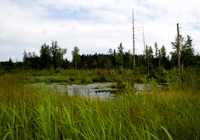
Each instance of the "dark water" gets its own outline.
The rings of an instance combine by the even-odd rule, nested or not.
[[[58,92],[63,94],[67,94],[72,96],[81,95],[79,96],[92,97],[96,96],[103,97],[114,97],[117,95],[115,94],[117,90],[116,88],[110,88],[112,87],[116,87],[115,84],[115,83],[108,82],[106,83],[97,83],[85,85],[75,85],[77,84],[69,85],[64,85],[54,84],[50,85],[40,84],[33,84],[36,86],[42,86],[48,89],[50,89],[56,92]],[[145,86],[144,84],[136,84],[134,85],[136,93],[140,93],[144,91],[146,87]]]
[[[57,91],[61,93],[66,94],[73,96],[75,95],[88,96],[92,96],[109,97],[115,97],[116,88],[110,88],[114,86],[114,83],[108,82],[106,83],[97,83],[85,85],[75,85],[77,84],[69,85],[64,85],[54,84],[50,85],[40,84],[35,84],[33,85],[40,86],[45,86],[45,88],[50,89],[56,92]]]

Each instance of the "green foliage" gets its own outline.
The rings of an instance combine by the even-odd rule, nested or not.
[[[75,46],[73,51],[72,52],[73,60],[72,60],[74,64],[74,68],[77,69],[80,62],[81,61],[79,52],[79,48]]]
[[[155,54],[156,58],[158,58],[158,54],[159,56],[158,51],[158,45],[156,41],[154,45],[155,49]]]
[[[150,81],[148,82],[150,86],[150,90],[154,92],[158,92],[160,89],[159,85],[158,84],[154,78],[150,79],[152,80],[148,80]]]
[[[44,44],[44,46],[43,44],[40,50],[40,52],[41,64],[40,62],[41,66],[40,67],[42,68],[40,69],[49,68],[50,68],[51,64],[51,51],[49,45]]]
[[[66,49],[62,49],[62,48],[58,46],[58,42],[56,41],[55,40],[55,44],[53,40],[52,45],[50,49],[51,51],[52,61],[54,68],[55,69],[59,67],[61,67],[61,66],[63,62],[63,55],[66,54],[67,50]]]
[[[28,54],[25,50],[23,56],[23,67],[26,69],[51,69],[49,68],[54,67],[54,69],[61,67],[64,61],[63,56],[67,51],[66,49],[62,49],[62,48],[58,46],[58,42],[56,41],[52,41],[52,45],[51,47],[45,43],[41,47],[40,52],[40,56],[35,55],[35,52],[31,53],[29,52]]]
[[[199,90],[195,89],[195,87],[199,88],[199,79],[194,81],[194,85],[188,85],[188,87],[183,90],[175,90],[155,92],[153,91],[141,94],[134,94],[132,83],[124,82],[125,88],[126,89],[123,95],[112,98],[103,99],[99,98],[90,98],[75,96],[62,95],[46,89],[44,87],[38,88],[22,84],[19,80],[23,78],[23,75],[9,75],[0,76],[0,138],[5,139],[86,139],[200,139],[200,133],[199,127],[200,123],[200,97]],[[155,86],[156,82],[152,79],[150,84]]]
[[[89,84],[94,82],[90,79],[88,78],[84,78],[84,76],[81,80],[81,83],[85,84]]]
[[[176,85],[180,83],[181,81],[179,80],[181,80],[177,73],[177,68],[175,68],[173,69],[167,73],[167,79],[168,83],[170,83],[174,85]]]
[[[146,53],[147,53],[149,58],[153,58],[153,50],[151,46],[147,46],[146,44]]]
[[[132,68],[133,62],[132,56],[130,50],[127,52],[126,51],[123,57],[123,59],[124,63],[123,61],[124,65],[124,68],[128,68],[126,69],[131,68]]]
[[[187,40],[185,42],[184,46],[182,46],[181,52],[182,62],[185,66],[189,66],[191,62],[192,63],[193,62],[194,52],[194,47],[193,49],[194,44],[193,46],[193,41],[189,35],[187,35]]]
[[[115,57],[116,61],[118,65],[118,66],[123,68],[123,53],[124,55],[123,49],[124,49],[122,44],[121,42],[118,48],[118,52],[116,56]]]
[[[161,58],[162,60],[166,58],[166,49],[164,45],[161,47]]]
[[[193,41],[191,37],[192,36],[187,35],[186,40],[185,39],[181,34],[180,37],[180,48],[181,60],[181,64],[187,67],[188,66],[193,64],[194,66],[193,62],[194,58],[193,59],[194,55]],[[177,41],[178,39],[177,36],[175,42],[173,42],[171,43],[174,50],[175,51],[171,52],[172,57],[171,59],[174,64],[176,64],[177,58],[177,51],[178,43]]]

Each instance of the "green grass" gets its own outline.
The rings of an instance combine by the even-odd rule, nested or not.
[[[26,83],[43,83],[50,84],[54,83],[69,84],[88,84],[98,82],[114,82],[121,83],[124,81],[128,81],[132,83],[137,82],[137,83],[141,83],[143,78],[144,79],[147,77],[144,75],[137,75],[133,76],[132,74],[132,70],[124,70],[123,75],[122,75],[116,72],[118,71],[114,69],[112,74],[109,70],[102,70],[98,69],[90,70],[76,70],[72,69],[66,70],[60,69],[58,73],[56,70],[51,69],[49,70],[37,70],[21,71],[21,73],[26,77],[23,77],[23,81]]]
[[[144,140],[161,139],[187,139],[191,140],[196,139],[200,139],[200,102],[199,80],[193,80],[192,84],[184,88],[177,88],[176,86],[167,91],[162,91],[157,89],[157,83],[153,80],[149,82],[153,87],[152,91],[147,91],[142,94],[135,94],[131,84],[129,82],[125,82],[125,93],[115,98],[109,98],[105,99],[97,98],[88,98],[77,96],[70,96],[58,94],[44,88],[36,88],[23,83],[20,79],[24,79],[24,75],[18,74],[6,74],[0,77],[0,138],[3,139],[19,140],[30,139],[73,139],[89,139],[93,140],[97,139],[101,140],[106,139],[123,139],[127,140],[134,139]],[[78,76],[71,74],[72,77]]]

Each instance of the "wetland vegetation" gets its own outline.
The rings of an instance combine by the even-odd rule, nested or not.
[[[53,42],[51,47],[45,44],[41,46],[40,56],[30,53],[24,52],[24,57],[23,62],[12,62],[11,58],[8,62],[1,62],[0,71],[0,138],[4,140],[8,139],[15,140],[36,139],[40,140],[44,139],[49,140],[64,140],[87,139],[93,140],[122,139],[128,140],[133,139],[146,140],[157,139],[167,139],[171,140],[182,139],[196,140],[200,138],[200,55],[194,53],[191,37],[187,37],[187,41],[182,42],[182,54],[181,58],[182,67],[180,76],[177,73],[177,55],[176,50],[171,53],[171,58],[166,56],[166,51],[164,47],[161,48],[161,55],[153,55],[152,48],[147,46],[148,56],[142,55],[136,55],[136,65],[134,71],[132,69],[132,55],[128,52],[123,52],[123,47],[121,43],[117,52],[110,49],[108,54],[80,55],[78,47],[74,47],[72,62],[62,58],[66,51]],[[70,94],[68,90],[75,85],[81,89],[85,86],[90,86],[96,83],[100,85],[96,87],[92,87],[93,91],[100,90],[102,83],[113,83],[105,88],[117,90],[112,98],[102,98],[99,96],[91,96],[87,97],[82,94]],[[139,94],[137,84],[143,84],[142,90]],[[176,42],[171,44],[176,48]],[[155,42],[155,48],[158,49]]]
[[[88,71],[76,70],[63,70],[59,73],[53,72],[50,74],[45,71],[32,71],[25,73],[12,73],[1,75],[0,80],[0,137],[3,139],[64,139],[199,139],[200,135],[199,125],[200,127],[200,92],[199,88],[200,82],[197,69],[189,69],[179,78],[174,70],[169,71],[167,76],[172,84],[167,86],[168,88],[163,89],[159,88],[157,81],[153,79],[142,82],[149,83],[152,88],[150,90],[146,90],[141,94],[136,94],[130,77],[124,77],[117,74],[111,76],[109,71],[95,70]],[[116,98],[90,98],[82,96],[74,96],[59,94],[59,91],[48,90],[44,87],[37,87],[30,85],[34,83],[44,83],[48,84],[59,83],[65,84],[70,83],[82,84],[82,78],[89,79],[93,82],[93,79],[100,79],[104,76],[107,77],[106,82],[111,81],[118,82],[118,86],[123,85],[123,88]],[[171,76],[172,73],[176,75]],[[73,75],[72,73],[78,73]]]

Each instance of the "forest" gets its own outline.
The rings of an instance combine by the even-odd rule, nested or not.
[[[57,41],[52,41],[52,45],[43,44],[40,49],[40,55],[38,56],[33,52],[28,52],[24,51],[23,56],[23,62],[18,62],[14,63],[10,57],[9,61],[1,62],[0,66],[2,70],[8,71],[16,69],[32,69],[36,70],[49,69],[51,68],[56,69],[60,68],[63,69],[106,69],[112,70],[113,69],[133,69],[133,55],[130,50],[126,52],[124,51],[124,47],[122,43],[119,43],[119,46],[116,47],[116,49],[108,49],[108,52],[105,54],[85,54],[79,55],[79,49],[76,45],[71,53],[73,58],[71,62],[63,56],[67,53],[67,49],[64,49],[59,46]],[[153,74],[155,69],[159,67],[163,67],[164,69],[169,70],[177,66],[177,39],[171,43],[173,50],[168,56],[167,54],[165,46],[159,47],[156,41],[153,47],[146,45],[146,49],[143,54],[136,54],[135,57],[136,68],[144,67],[140,69],[142,73]],[[188,67],[195,67],[200,65],[200,57],[199,53],[195,53],[192,37],[188,35],[185,37],[180,36],[181,67],[183,72],[183,68]]]

